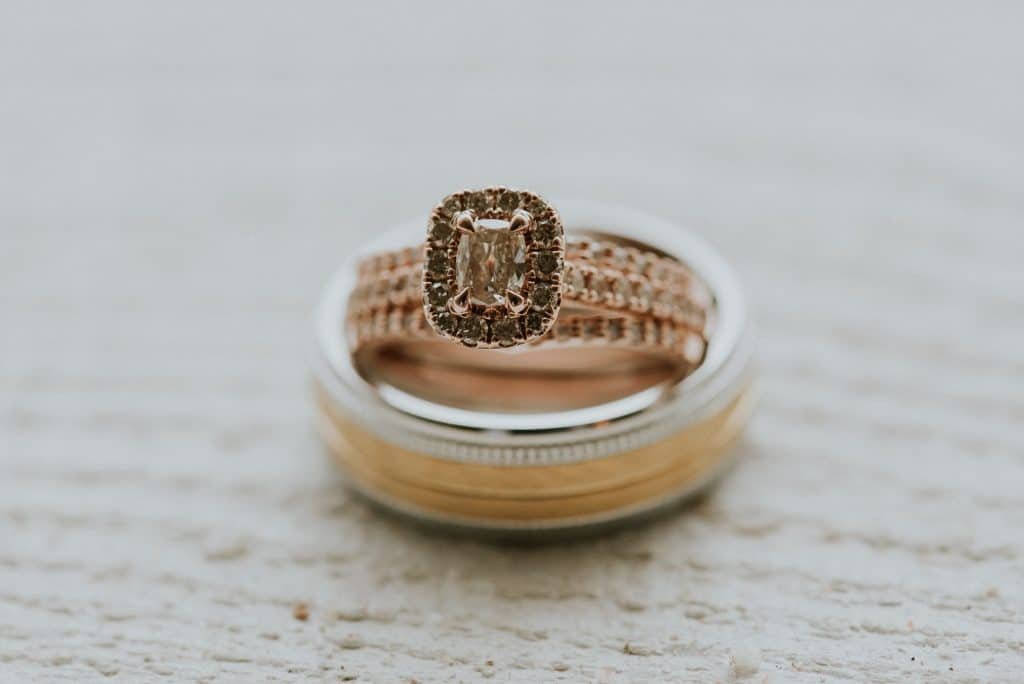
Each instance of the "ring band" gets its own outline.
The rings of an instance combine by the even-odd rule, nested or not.
[[[752,391],[747,389],[714,414],[656,443],[603,458],[534,467],[505,467],[442,458],[396,445],[376,435],[336,411],[327,396],[320,391],[320,429],[336,460],[364,493],[394,509],[420,517],[466,527],[531,530],[587,526],[649,512],[694,493],[720,473],[727,462],[726,453],[740,433],[751,411]]]
[[[317,311],[318,349],[314,365],[320,431],[352,486],[383,506],[424,521],[517,536],[606,525],[639,517],[701,490],[729,465],[731,446],[749,416],[752,404],[752,338],[745,302],[732,271],[704,241],[666,222],[628,210],[578,203],[561,203],[567,233],[587,237],[563,241],[565,273],[582,261],[575,250],[590,249],[590,262],[614,258],[632,260],[629,250],[647,251],[676,259],[689,281],[699,283],[706,293],[705,330],[709,332],[699,365],[685,364],[684,380],[627,360],[636,356],[636,348],[599,345],[590,350],[605,367],[555,367],[574,356],[557,356],[558,318],[581,330],[595,319],[641,320],[660,327],[673,322],[672,314],[656,316],[653,311],[619,313],[611,299],[583,304],[600,304],[575,320],[571,294],[546,334],[511,351],[468,349],[439,338],[416,306],[411,284],[405,296],[372,284],[403,272],[408,280],[422,261],[401,246],[411,230],[409,223],[386,234],[363,256],[353,256],[329,283]],[[403,354],[382,355],[365,367],[358,356],[369,341],[389,339],[388,326],[397,331],[390,339],[404,340]],[[521,382],[522,402],[489,402],[479,398],[487,391],[516,396]],[[574,382],[613,386],[607,393],[563,390]],[[462,383],[468,389],[455,401],[441,390]],[[419,384],[403,384],[406,377],[417,377]],[[577,341],[591,346],[593,337]]]
[[[652,383],[679,381],[701,364],[714,326],[713,299],[704,281],[674,254],[631,240],[622,234],[566,229],[559,214],[551,204],[533,192],[500,187],[451,193],[434,207],[427,222],[426,241],[417,246],[382,251],[358,262],[358,280],[348,302],[347,327],[354,349],[355,364],[365,376],[376,376],[385,368],[409,394],[435,393],[442,386],[446,403],[479,403],[481,386],[501,390],[483,395],[504,398],[504,409],[526,410],[555,393],[571,405],[595,389],[594,400],[612,399],[621,383],[618,379],[594,388],[593,377],[602,372],[627,373],[630,378],[649,377]],[[462,376],[471,367],[478,371],[462,391],[439,375]],[[525,356],[470,353],[460,348],[520,350]],[[542,369],[556,370],[563,376],[559,383],[546,382]],[[416,378],[427,370],[442,383],[427,383]],[[405,369],[394,361],[397,356],[406,360]],[[563,378],[570,372],[575,376],[571,383]]]
[[[564,278],[560,288],[563,304],[549,333],[530,343],[535,347],[556,343],[563,346],[612,346],[661,355],[695,368],[703,358],[709,326],[710,292],[681,262],[607,238],[568,241]],[[431,301],[424,307],[420,284],[424,277],[423,246],[375,255],[359,263],[359,281],[349,303],[349,325],[360,347],[402,340],[438,339],[429,322]],[[511,346],[512,338],[505,345],[493,334],[498,322],[483,337],[495,346]],[[476,336],[459,341],[478,347]],[[470,324],[489,326],[489,322],[467,319]],[[552,295],[547,289],[541,304],[546,305]],[[440,299],[434,305],[447,305],[450,300]]]

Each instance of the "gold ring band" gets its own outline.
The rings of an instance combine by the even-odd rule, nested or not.
[[[559,527],[568,523],[585,524],[588,520],[613,518],[696,490],[721,471],[731,447],[749,418],[753,403],[753,391],[748,386],[732,401],[709,416],[656,443],[607,457],[566,464],[526,466],[494,465],[454,461],[399,447],[377,436],[336,410],[322,389],[318,389],[319,428],[336,461],[364,494],[422,517],[486,527],[526,523],[533,527]]]

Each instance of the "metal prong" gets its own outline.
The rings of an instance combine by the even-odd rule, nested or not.
[[[457,230],[464,234],[473,234],[476,230],[476,218],[474,213],[470,210],[464,210],[455,215],[454,222],[453,222]]]
[[[517,209],[514,213],[509,224],[509,228],[512,233],[520,233],[529,229],[533,222],[533,218],[529,213],[522,209]]]
[[[520,294],[511,290],[506,290],[506,306],[508,311],[514,315],[519,315],[525,312],[528,307],[528,301]]]
[[[471,307],[471,295],[470,288],[466,287],[448,301],[448,308],[454,315],[463,316],[469,312]]]

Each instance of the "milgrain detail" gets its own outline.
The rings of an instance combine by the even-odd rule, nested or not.
[[[660,420],[646,423],[612,436],[600,435],[590,440],[581,440],[549,446],[509,447],[493,446],[433,438],[425,434],[392,431],[379,435],[406,449],[453,461],[504,466],[528,466],[565,464],[597,459],[645,447],[681,431],[680,416],[667,414]],[[750,391],[736,414],[743,417],[739,421],[744,423],[753,408],[755,392]],[[329,397],[322,388],[318,388],[318,399],[324,411],[330,414]],[[692,419],[702,418],[713,408],[720,408],[718,403],[696,416],[687,416]]]

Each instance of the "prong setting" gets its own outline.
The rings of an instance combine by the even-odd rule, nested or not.
[[[557,212],[545,201],[534,193],[499,187],[453,193],[445,198],[434,208],[429,221],[427,253],[434,265],[423,270],[424,308],[428,322],[439,335],[471,347],[487,349],[513,347],[534,341],[549,333],[557,317],[561,302],[565,252],[564,230]],[[442,258],[447,267],[441,269]]]
[[[530,305],[526,298],[517,292],[510,290],[506,290],[506,306],[509,313],[514,316],[518,316],[524,313],[528,310]]]
[[[512,216],[509,225],[509,230],[513,233],[523,233],[532,227],[533,223],[532,217],[529,213],[522,209],[517,209]]]
[[[448,300],[447,307],[452,313],[458,316],[464,316],[471,312],[471,292],[470,288],[464,288],[453,297]]]
[[[472,210],[464,210],[455,215],[454,222],[455,227],[459,233],[466,235],[473,235],[476,231],[477,219]]]

